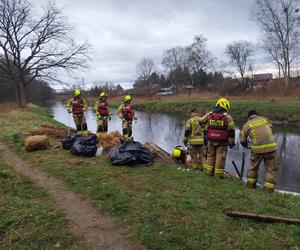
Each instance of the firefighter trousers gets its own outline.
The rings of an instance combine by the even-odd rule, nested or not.
[[[103,116],[99,116],[101,117],[97,119],[97,133],[100,132],[100,133],[102,132],[107,133],[108,131],[108,117]]]
[[[226,160],[227,153],[228,149],[226,144],[208,142],[207,157],[207,163],[205,168],[205,172],[209,175],[212,176],[214,175],[221,178],[224,176],[224,171]]]
[[[271,190],[275,189],[276,181],[276,177],[278,169],[278,164],[276,158],[276,152],[264,153],[254,153],[252,152],[251,156],[250,165],[247,176],[247,185],[250,187],[255,187],[256,185],[257,180],[258,176],[259,166],[262,161],[264,161],[265,169],[265,176],[264,189]]]
[[[190,155],[191,157],[192,169],[196,169],[203,170],[206,165],[206,149],[204,145],[190,145]]]
[[[86,119],[83,113],[75,114],[73,112],[73,116],[74,122],[76,126],[77,130],[79,133],[83,132],[87,132],[87,126]]]
[[[122,127],[123,137],[126,139],[131,137],[132,135],[132,121],[128,120],[123,120],[122,123]]]

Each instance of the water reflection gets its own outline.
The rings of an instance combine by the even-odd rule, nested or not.
[[[164,114],[152,114],[144,112],[136,112],[138,118],[137,123],[133,123],[133,135],[136,140],[142,142],[151,141],[169,152],[171,152],[174,146],[181,144],[183,138],[185,121],[177,117]],[[300,192],[300,156],[299,152],[300,146],[300,129],[282,127],[277,125],[274,129],[276,140],[279,148],[277,152],[280,167],[279,169],[277,183],[278,181],[277,188],[280,189],[289,191]],[[65,105],[58,103],[52,107],[54,119],[68,126],[75,128],[72,118],[66,111]],[[242,147],[237,143],[236,147],[229,150],[225,169],[235,174],[231,161],[234,160],[239,168],[241,166],[242,158]],[[112,115],[112,119],[109,123],[109,131],[121,130],[121,124],[120,120],[117,116],[117,110],[111,110]],[[91,107],[86,114],[89,131],[96,132],[96,117]],[[262,184],[264,177],[264,168],[260,167],[258,182]],[[250,161],[250,153],[248,149],[246,153],[246,171]],[[236,138],[238,138],[239,130],[236,130]]]

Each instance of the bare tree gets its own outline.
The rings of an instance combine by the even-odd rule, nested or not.
[[[188,77],[188,81],[193,85],[194,84],[193,79],[193,74],[198,71],[206,69],[213,65],[214,59],[211,54],[207,49],[207,43],[205,38],[201,35],[195,37],[193,42],[191,45],[184,47],[176,47],[166,50],[163,54],[162,64],[171,74],[169,75],[173,77],[172,81],[178,86],[178,81],[182,81],[185,77],[187,73]]]
[[[186,47],[187,52],[188,56],[187,59],[187,63],[191,72],[199,71],[200,69],[204,70],[213,65],[214,58],[212,56],[210,51],[208,51],[207,46],[207,39],[205,38],[201,35],[197,36],[195,36],[194,41],[190,46]]]
[[[173,71],[179,68],[183,68],[188,66],[188,53],[186,47],[182,47],[178,46],[167,50],[163,53],[162,61],[162,65],[169,71]]]
[[[86,67],[88,59],[87,53],[89,48],[87,42],[77,45],[70,35],[73,31],[73,27],[67,23],[62,11],[56,8],[53,3],[49,3],[43,12],[38,18],[30,2],[26,0],[0,0],[0,54],[1,52],[0,69],[5,73],[1,76],[14,85],[18,103],[20,107],[26,107],[25,89],[36,78],[47,80],[59,81],[55,74],[64,71],[71,72]]]
[[[151,58],[145,57],[141,59],[140,62],[138,62],[136,70],[138,77],[140,80],[147,81],[151,76],[151,74],[155,72],[155,66],[154,62]]]
[[[242,40],[238,41],[235,41],[230,44],[227,45],[225,51],[230,60],[230,61],[229,65],[233,67],[234,71],[238,72],[242,80],[243,85],[245,82],[245,75],[248,69],[253,67],[253,62],[252,58],[254,54],[254,48],[251,42],[250,42]]]
[[[297,5],[297,0],[256,0],[256,4],[254,10],[255,19],[262,31],[262,41],[263,45],[262,47],[270,57],[275,62],[279,72],[279,75],[283,74],[287,88],[288,86],[291,68],[299,57],[299,40],[300,36],[299,29],[299,23],[297,15],[298,10]]]

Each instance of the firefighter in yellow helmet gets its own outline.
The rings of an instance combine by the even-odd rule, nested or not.
[[[203,128],[201,125],[201,117],[197,109],[192,109],[191,112],[191,117],[186,123],[184,138],[184,141],[183,141],[185,145],[189,144],[190,148],[190,152],[192,167],[193,170],[201,170],[201,172],[206,165],[206,150],[204,145]]]
[[[172,153],[172,157],[177,163],[182,164],[185,166],[187,162],[187,150],[183,148],[184,147],[179,145],[174,148]]]
[[[276,159],[276,153],[277,145],[274,138],[272,131],[271,125],[268,119],[264,117],[257,114],[256,110],[250,110],[248,113],[248,121],[244,125],[240,133],[240,142],[243,147],[247,147],[248,143],[247,139],[250,138],[252,145],[250,146],[251,150],[251,156],[250,167],[248,171],[247,178],[247,187],[255,189],[258,175],[259,166],[262,160],[264,161],[266,176],[265,174],[264,190],[272,192],[274,190],[276,182],[276,176],[278,169],[278,165]]]
[[[94,110],[96,114],[97,120],[97,134],[100,133],[107,133],[108,131],[108,120],[110,119],[109,106],[107,100],[107,95],[105,92],[101,92],[99,95],[99,97],[94,106]]]
[[[132,137],[132,121],[138,119],[135,117],[134,108],[131,104],[132,98],[130,95],[126,95],[123,99],[123,104],[120,105],[118,109],[118,115],[119,117],[122,121],[122,130],[124,139],[128,139]]]
[[[221,97],[216,103],[215,108],[209,113],[205,115],[202,119],[202,123],[207,124],[207,138],[208,142],[207,155],[207,163],[204,169],[207,174],[213,176],[213,175],[223,179],[224,175],[224,171],[226,160],[228,148],[232,148],[235,144],[235,127],[234,122],[232,117],[227,113],[230,108],[230,105],[227,99]]]
[[[84,117],[84,112],[88,111],[87,110],[88,102],[87,104],[86,100],[81,97],[81,91],[78,89],[77,88],[74,92],[74,97],[69,100],[67,104],[67,110],[68,112],[73,114],[74,123],[75,123],[77,130],[78,133],[81,134],[86,134],[88,133],[87,129],[88,131],[85,115]]]

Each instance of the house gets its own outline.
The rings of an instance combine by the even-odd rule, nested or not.
[[[267,82],[273,79],[273,77],[272,73],[265,73],[263,74],[254,74],[254,79],[253,77],[254,83],[262,83]]]

